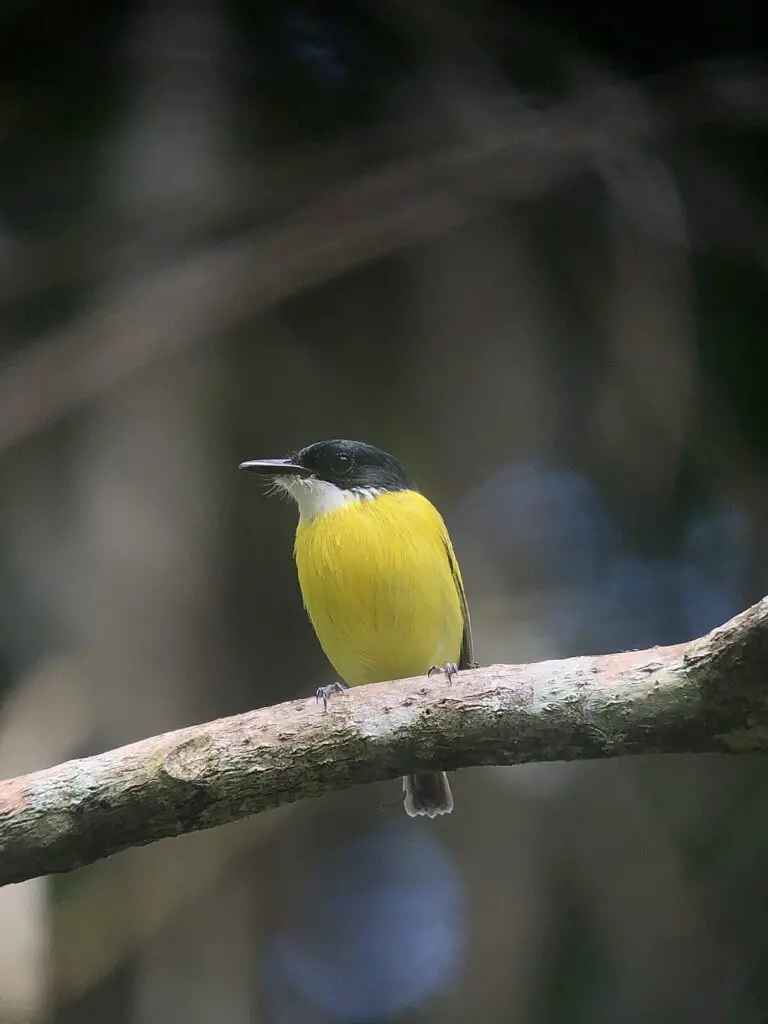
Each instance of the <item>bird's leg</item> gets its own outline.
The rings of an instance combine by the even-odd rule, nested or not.
[[[316,692],[316,700],[318,705],[322,699],[325,713],[328,711],[328,701],[331,695],[335,693],[343,694],[349,687],[346,683],[339,681],[323,686],[319,687]]]
[[[435,665],[431,666],[427,673],[428,677],[440,672],[444,672],[449,683],[452,683],[458,675],[459,670],[457,664],[452,662],[448,662],[443,665]]]

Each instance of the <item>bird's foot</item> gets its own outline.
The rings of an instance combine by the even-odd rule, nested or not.
[[[335,682],[324,686],[319,687],[316,692],[316,700],[318,705],[322,699],[325,713],[328,711],[328,701],[331,695],[335,693],[342,694],[349,689],[348,685],[340,681]]]
[[[452,683],[458,675],[459,670],[457,664],[452,662],[448,662],[443,665],[434,665],[429,668],[427,675],[430,677],[443,671],[449,683]]]

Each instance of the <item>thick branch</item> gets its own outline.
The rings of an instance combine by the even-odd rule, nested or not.
[[[672,647],[519,666],[492,666],[463,673],[457,682],[422,678],[368,686],[333,699],[326,716],[312,699],[294,701],[140,741],[129,746],[0,783],[0,884],[72,869],[129,847],[228,822],[284,803],[427,768],[457,768],[667,752],[768,752],[768,597],[704,638]]]

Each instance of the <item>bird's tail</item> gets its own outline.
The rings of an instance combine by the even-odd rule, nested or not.
[[[412,817],[424,815],[430,818],[449,813],[453,810],[453,798],[447,775],[443,771],[414,774],[403,778],[404,804],[406,813]]]

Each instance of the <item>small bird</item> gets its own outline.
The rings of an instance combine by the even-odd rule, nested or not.
[[[304,605],[323,650],[341,680],[316,691],[327,711],[328,698],[353,686],[444,671],[451,682],[459,670],[474,666],[470,621],[461,575],[445,523],[436,508],[413,485],[400,462],[391,455],[365,442],[338,439],[313,443],[286,458],[246,461],[239,468],[263,475],[272,482],[274,491],[286,492],[298,504],[299,516],[294,553]],[[453,811],[453,799],[446,772],[422,772],[403,778],[404,807],[409,816],[425,815],[431,818]]]

